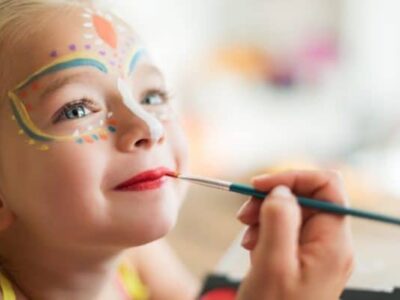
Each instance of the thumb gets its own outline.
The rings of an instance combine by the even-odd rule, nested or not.
[[[262,204],[259,221],[260,225],[259,238],[253,254],[254,267],[259,266],[263,269],[269,271],[269,274],[282,274],[282,272],[288,272],[295,271],[298,267],[298,252],[299,234],[301,223],[301,211],[299,206],[295,197],[287,187],[283,186],[279,186],[270,193]]]

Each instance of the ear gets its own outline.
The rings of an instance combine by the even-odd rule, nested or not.
[[[7,207],[4,202],[3,199],[0,198],[0,232],[2,232],[9,228],[14,222],[15,220],[15,215],[12,210]]]

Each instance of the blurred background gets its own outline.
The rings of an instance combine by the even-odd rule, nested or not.
[[[247,182],[255,174],[295,168],[328,168],[342,171],[354,206],[400,214],[400,66],[400,2],[396,0],[171,0],[120,1],[111,1],[116,9],[140,34],[152,52],[154,59],[166,75],[178,111],[187,134],[190,147],[191,171],[195,174],[217,177],[234,181]],[[243,197],[201,188],[193,187],[190,191],[177,227],[169,238],[175,249],[189,267],[199,278],[214,269],[235,237],[239,235],[242,226],[234,219],[236,211],[244,201]],[[384,268],[378,260],[374,268]],[[382,232],[388,232],[388,227],[382,227]]]

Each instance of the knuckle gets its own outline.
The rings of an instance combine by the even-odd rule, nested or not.
[[[324,244],[326,245],[321,245],[321,252],[322,256],[326,261],[327,262],[336,266],[339,266],[341,261],[342,261],[343,256],[343,252],[339,245],[335,244]]]
[[[330,248],[325,249],[326,251],[327,259],[329,259],[334,269],[338,272],[342,274],[350,274],[354,267],[355,261],[353,250],[351,248],[341,249],[332,247]]]

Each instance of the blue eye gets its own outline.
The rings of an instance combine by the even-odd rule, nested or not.
[[[141,104],[146,105],[161,105],[166,103],[168,99],[166,92],[160,91],[155,91],[148,93],[141,102]]]
[[[54,119],[53,123],[55,123],[66,120],[66,121],[71,120],[80,119],[86,117],[91,114],[97,112],[101,110],[99,106],[95,104],[92,100],[86,99],[81,99],[69,103],[65,105],[59,111],[56,115],[55,119]]]
[[[77,119],[82,118],[88,115],[88,114],[92,112],[83,105],[75,105],[74,107],[68,108],[67,107],[64,111],[64,114],[67,119]]]

